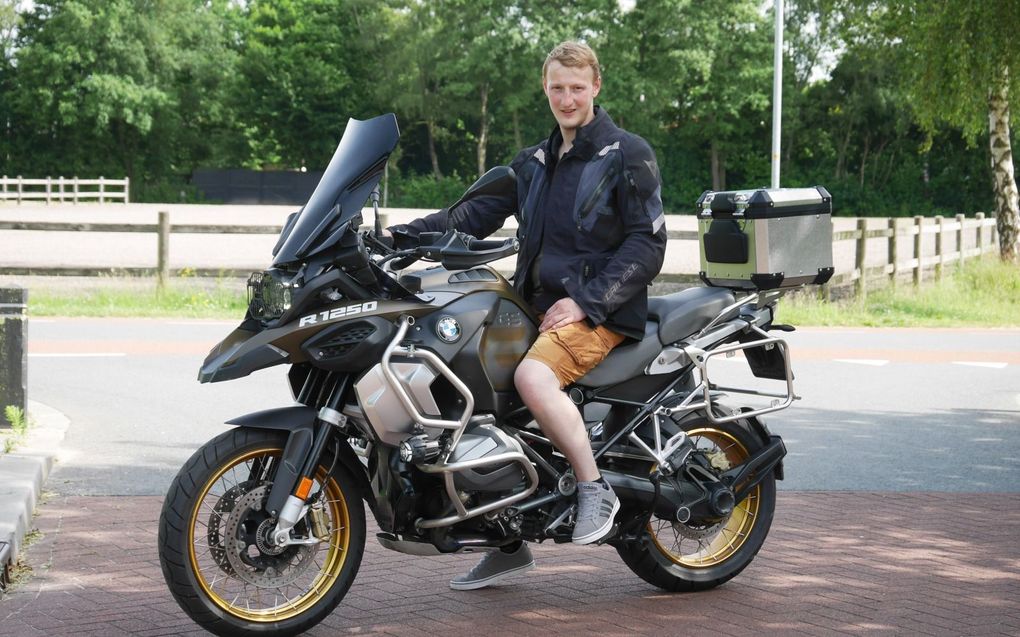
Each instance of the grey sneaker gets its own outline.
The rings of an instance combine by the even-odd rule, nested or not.
[[[489,551],[469,572],[450,581],[449,585],[452,590],[473,590],[489,586],[513,575],[523,573],[535,567],[535,562],[526,542],[522,542],[520,547],[512,553],[507,553],[500,550]]]
[[[577,544],[587,544],[597,541],[609,533],[612,528],[614,518],[620,508],[620,503],[612,488],[605,484],[597,482],[578,482],[578,508],[577,519],[572,536],[572,543]]]

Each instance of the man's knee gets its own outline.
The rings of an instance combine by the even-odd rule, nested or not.
[[[526,358],[516,369],[514,377],[515,386],[522,398],[526,400],[540,393],[548,387],[558,387],[558,383],[552,370],[542,362]]]

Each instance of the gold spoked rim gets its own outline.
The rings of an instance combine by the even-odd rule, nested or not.
[[[251,540],[256,522],[268,516],[255,509],[249,517],[233,510],[259,500],[252,492],[267,487],[266,482],[282,455],[282,449],[271,447],[247,452],[227,462],[203,486],[190,517],[188,532],[188,554],[199,587],[215,605],[234,616],[251,622],[277,622],[303,613],[325,596],[340,573],[347,556],[351,533],[348,507],[338,483],[320,467],[311,491],[314,495],[323,487],[322,512],[329,533],[320,544],[296,548],[289,547],[276,555],[266,552]],[[228,521],[234,525],[235,533],[227,532]],[[237,531],[243,531],[248,540],[237,537]],[[237,567],[244,569],[245,577],[238,574]],[[236,552],[227,557],[228,546]],[[263,519],[266,527],[273,524]],[[306,527],[308,537],[313,533]]]
[[[736,505],[730,515],[723,521],[710,526],[696,526],[653,517],[649,524],[648,532],[655,547],[675,564],[690,568],[710,568],[727,560],[741,548],[748,538],[758,516],[760,505],[760,485]],[[712,428],[702,428],[687,432],[697,450],[718,458],[735,467],[749,457],[747,450],[736,438],[727,432]]]

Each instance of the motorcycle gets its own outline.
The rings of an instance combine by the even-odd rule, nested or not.
[[[367,504],[380,530],[376,538],[383,547],[415,556],[493,549],[517,542],[570,542],[575,513],[576,480],[564,457],[541,432],[515,392],[512,373],[537,336],[538,318],[503,276],[487,264],[518,252],[517,238],[480,240],[456,231],[422,234],[417,246],[397,251],[382,240],[378,214],[374,229],[362,229],[361,207],[371,199],[378,213],[378,182],[400,135],[393,114],[351,122],[306,206],[288,218],[273,252],[272,266],[248,279],[249,306],[243,323],[212,349],[198,372],[200,383],[229,381],[271,366],[286,365],[296,404],[236,417],[230,429],[197,449],[170,485],[159,521],[159,554],[165,581],[183,611],[214,634],[291,635],[311,628],[330,613],[353,585],[365,550]],[[771,525],[785,450],[781,437],[771,434],[759,416],[788,407],[795,398],[787,344],[770,332],[793,329],[773,322],[776,304],[784,290],[742,292],[709,285],[650,299],[645,338],[616,347],[605,361],[566,390],[585,417],[596,462],[622,503],[613,531],[604,539],[639,578],[669,591],[700,591],[725,583],[747,567],[763,545]],[[742,350],[756,375],[781,384],[775,393],[719,387],[709,379],[709,362]],[[489,171],[467,190],[459,203],[514,187],[513,171],[504,167]],[[723,397],[734,393],[764,394],[773,400],[765,406],[727,405]],[[419,259],[433,264],[421,270],[408,267]]]

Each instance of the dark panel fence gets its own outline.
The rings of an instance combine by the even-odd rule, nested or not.
[[[191,183],[206,200],[231,204],[302,205],[307,201],[323,173],[319,171],[302,172],[298,171],[259,171],[243,169],[197,169],[192,176]]]

